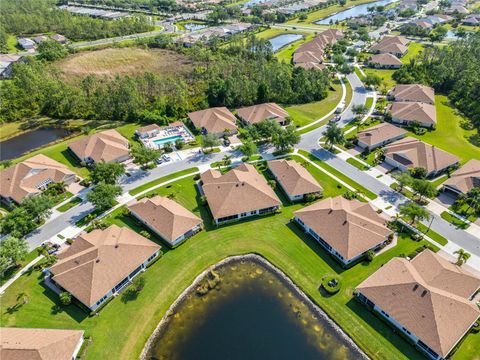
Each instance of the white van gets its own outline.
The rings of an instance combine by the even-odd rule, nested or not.
[[[338,106],[335,111],[335,113],[339,114],[339,113],[343,112],[343,111],[345,108],[345,103],[342,101]]]

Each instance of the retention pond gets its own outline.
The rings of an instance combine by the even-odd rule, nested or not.
[[[166,314],[147,344],[142,355],[142,359],[196,359],[228,359],[233,360],[247,359],[251,360],[260,359],[319,359],[340,360],[367,359],[366,355],[361,351],[351,339],[316,306],[282,273],[260,257],[252,255],[227,259],[206,271],[187,289]]]

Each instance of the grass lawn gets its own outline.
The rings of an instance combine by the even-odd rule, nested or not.
[[[445,211],[441,213],[441,217],[448,222],[459,228],[464,229],[468,228],[469,226],[469,224],[468,224],[456,217],[450,214],[449,212]]]
[[[428,230],[428,227],[422,224],[423,223],[418,223],[416,227],[417,227],[417,229],[421,231],[431,238],[433,240],[441,245],[446,245],[448,242],[448,240],[441,235],[432,230],[433,229]]]
[[[344,182],[354,188],[358,191],[362,193],[367,197],[372,200],[376,199],[377,195],[356,182],[345,175],[324,162],[320,160],[313,155],[308,152],[303,150],[299,150],[299,153],[306,157],[329,172],[333,175],[337,177]]]
[[[454,205],[450,206],[449,210],[453,211],[462,216],[466,218],[471,222],[475,222],[479,216],[479,214],[476,214],[474,210],[466,204],[463,205],[459,207],[458,207]]]
[[[304,35],[304,38],[291,43],[284,47],[283,47],[276,52],[274,56],[280,61],[283,61],[287,63],[290,63],[293,57],[294,52],[300,45],[313,39],[314,35],[313,33],[304,33],[297,31],[293,31],[293,32],[289,30],[288,32],[286,31],[281,32],[284,33],[299,33]]]
[[[162,183],[169,180],[185,175],[192,173],[192,174],[198,171],[198,168],[194,167],[195,168],[186,169],[166,176],[147,183],[143,184],[140,186],[129,191],[130,196],[131,195],[136,195],[152,187]]]
[[[447,97],[442,95],[435,95],[435,103],[437,114],[437,125],[435,130],[429,131],[423,135],[417,135],[411,132],[408,133],[408,136],[412,136],[453,154],[464,160],[469,160],[473,158],[480,159],[480,143],[474,144],[478,135],[475,130],[467,130],[463,128],[468,121],[452,107],[449,105]]]
[[[355,66],[354,69],[355,72],[360,79],[361,80],[365,79],[364,78],[364,77],[359,68]]]
[[[363,171],[369,170],[368,169],[368,167],[354,158],[349,158],[345,161],[352,165]]]
[[[434,180],[431,181],[431,182],[434,186],[438,188],[440,185],[448,179],[448,176],[446,175],[444,175],[439,177]]]
[[[371,166],[374,167],[378,165],[375,159],[376,159],[376,153],[378,152],[374,150],[367,155],[369,156],[363,157],[362,154],[359,154],[355,157],[357,157],[367,163]]]
[[[330,90],[327,97],[320,101],[299,105],[295,105],[284,108],[289,114],[296,126],[300,127],[304,126],[321,118],[334,109],[335,109],[342,96],[342,88],[340,82],[336,81],[333,85],[334,91]]]
[[[408,51],[401,59],[402,63],[407,64],[411,61],[410,60],[415,58],[422,52],[424,48],[423,44],[412,41],[408,46]]]
[[[372,106],[373,102],[373,98],[371,97],[367,97],[366,100],[365,105],[367,109],[370,109]]]
[[[207,209],[198,204],[199,195],[195,188],[193,179],[189,177],[156,191],[167,195],[175,188],[175,200],[204,219],[207,228],[172,251],[166,248],[163,258],[150,267],[145,274],[146,285],[134,301],[122,302],[121,297],[117,297],[101,310],[99,316],[89,317],[74,305],[63,307],[59,306],[56,295],[43,286],[40,272],[31,272],[21,277],[7,290],[2,299],[2,307],[6,310],[1,313],[2,326],[82,329],[93,338],[86,355],[87,359],[113,358],[118,359],[137,359],[145,343],[170,305],[203,269],[229,256],[250,253],[258,253],[286,273],[310,298],[321,306],[373,359],[424,359],[422,355],[395,333],[393,329],[352,298],[354,287],[392,258],[401,254],[409,254],[427,242],[414,242],[402,234],[399,238],[397,246],[375,257],[370,264],[358,264],[347,270],[343,269],[311,238],[303,233],[291,220],[294,211],[304,206],[300,204],[285,204],[280,214],[248,220],[216,228],[212,226]],[[339,293],[331,297],[323,297],[318,290],[321,278],[326,275],[336,275],[341,279],[343,286]],[[480,337],[475,335],[468,339],[469,347],[461,347],[456,355],[471,356],[480,344]],[[28,294],[29,303],[22,305],[15,299],[22,290]],[[116,215],[112,221],[129,225]]]
[[[14,136],[18,135],[24,131],[20,129],[20,127],[22,123],[20,122],[12,122],[8,123],[4,123],[0,125],[0,140],[5,140]]]
[[[64,212],[65,212],[82,202],[82,199],[78,197],[75,197],[72,199],[67,203],[57,208],[56,210],[63,213]]]
[[[366,75],[371,74],[375,74],[379,76],[383,81],[383,85],[385,85],[387,89],[390,89],[396,85],[396,81],[392,79],[392,76],[395,70],[389,69],[377,69],[366,67],[362,69],[364,71]]]
[[[39,256],[38,251],[37,249],[34,249],[26,255],[25,259],[18,262],[19,266],[15,267],[13,267],[8,270],[1,276],[0,277],[0,285],[2,285],[10,279],[19,271],[28,264],[32,261]]]
[[[17,47],[18,43],[16,36],[12,35],[7,35],[7,41],[8,53],[17,53],[19,52],[19,48]]]

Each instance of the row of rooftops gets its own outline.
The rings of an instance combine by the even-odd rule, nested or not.
[[[383,67],[400,67],[402,64],[401,60],[398,58],[403,56],[407,53],[408,49],[409,40],[402,36],[384,36],[381,40],[372,46],[371,46],[370,50],[374,55],[370,56],[369,61],[368,59],[369,64],[377,65]]]

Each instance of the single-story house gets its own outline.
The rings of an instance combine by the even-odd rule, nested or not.
[[[473,26],[479,26],[480,24],[480,14],[471,14],[464,18],[462,22],[464,25]]]
[[[225,222],[239,220],[251,216],[268,214],[273,212],[280,208],[281,202],[264,177],[250,164],[244,163],[239,166],[234,168],[222,175],[219,171],[211,169],[201,174],[201,189],[204,194],[207,201],[214,220],[217,225]]]
[[[385,36],[377,43],[370,48],[371,52],[379,54],[391,54],[397,57],[401,57],[407,53],[408,49],[408,45],[409,41],[405,37],[401,36]]]
[[[195,215],[174,201],[166,197],[157,196],[150,198],[145,197],[128,206],[130,213],[152,231],[167,242],[170,246],[175,246],[192,236],[201,230],[203,222],[200,218]]]
[[[48,40],[48,37],[45,35],[39,35],[34,38],[33,39],[36,44],[39,44],[44,41]]]
[[[395,69],[400,68],[403,64],[396,56],[388,53],[385,53],[381,54],[376,54],[369,57],[368,61],[368,65],[375,68],[390,69]]]
[[[24,62],[24,57],[20,55],[14,54],[0,54],[0,79],[7,79],[11,77],[13,69],[13,65],[18,62]]]
[[[388,123],[382,123],[372,127],[358,132],[358,146],[364,149],[372,150],[390,143],[405,137],[407,131],[403,129]]]
[[[301,67],[306,70],[316,70],[321,71],[326,69],[327,68],[325,64],[314,62],[302,62],[300,63],[295,63],[295,67]]]
[[[150,124],[139,128],[135,130],[135,135],[139,138],[141,139],[153,137],[157,135],[161,129],[160,125],[154,124]]]
[[[471,190],[476,187],[480,187],[480,160],[475,159],[471,159],[460,168],[451,174],[451,175],[443,184],[443,189],[454,193],[457,195],[461,194],[465,194]]]
[[[329,29],[322,32],[316,36],[311,40],[302,44],[295,49],[292,60],[293,64],[313,63],[317,63],[317,64],[322,62],[325,49],[328,45],[332,45],[345,36],[341,30],[333,29]]]
[[[31,328],[5,328],[0,328],[0,359],[5,360],[76,360],[84,339],[84,331],[80,330],[41,329]]]
[[[294,201],[303,200],[304,196],[308,194],[320,194],[323,189],[322,188],[308,170],[296,161],[292,160],[278,159],[280,160],[273,160],[268,162],[268,167],[270,171],[288,197],[290,201]]]
[[[423,127],[431,128],[435,127],[437,121],[436,116],[436,109],[434,105],[418,102],[394,102],[387,107],[387,111],[392,115],[392,122],[404,125],[412,125],[416,124]]]
[[[28,50],[35,49],[36,44],[35,43],[32,39],[26,38],[20,38],[16,41],[18,41],[19,46],[23,48],[24,50]]]
[[[250,125],[257,124],[263,121],[272,119],[277,121],[281,125],[286,125],[286,120],[289,116],[288,112],[275,103],[264,103],[247,107],[241,108],[237,110],[237,115],[245,125]]]
[[[298,66],[298,65],[306,63],[321,63],[323,59],[323,53],[319,52],[307,51],[294,52],[292,61],[294,65]]]
[[[368,251],[377,249],[383,246],[392,232],[385,225],[385,219],[378,214],[369,203],[364,203],[357,200],[348,200],[340,196],[324,199],[294,212],[294,220],[324,248],[338,260],[342,265],[347,266],[365,256]]]
[[[26,197],[37,195],[46,190],[49,184],[62,182],[66,185],[70,185],[77,180],[77,175],[66,166],[42,154],[39,154],[32,157],[3,170],[0,173],[0,196],[1,200],[8,204],[15,203],[20,204]]]
[[[89,164],[103,161],[107,163],[112,162],[123,162],[130,158],[129,141],[115,130],[111,129],[100,132],[94,134],[80,139],[70,143],[68,147],[70,150],[79,160]]]
[[[377,313],[407,338],[430,359],[446,359],[451,352],[479,318],[480,312],[477,306],[471,299],[480,287],[480,278],[466,271],[444,259],[430,250],[425,250],[411,260],[403,258],[394,258],[380,268],[358,286],[355,293],[358,300],[370,309]]]
[[[146,269],[149,263],[153,261],[160,253],[160,246],[126,227],[120,227],[116,225],[112,225],[104,230],[96,229],[89,233],[84,233],[75,238],[71,246],[58,255],[58,261],[46,271],[46,280],[51,282],[58,287],[67,291],[80,302],[93,311],[97,309],[108,299],[113,296],[130,283],[132,279]]]
[[[233,134],[237,133],[236,117],[225,107],[215,107],[189,113],[188,116],[193,125],[198,129],[204,132],[216,134],[222,136],[225,134]]]
[[[433,177],[445,171],[450,167],[458,165],[459,158],[434,146],[431,145],[412,137],[407,137],[386,146],[385,158],[385,162],[390,165],[397,168],[402,171],[419,167],[426,169],[428,177]]]
[[[51,39],[61,44],[66,44],[67,40],[68,39],[64,36],[59,34],[56,34],[51,36]]]
[[[435,96],[434,89],[430,87],[420,84],[399,84],[389,91],[387,95],[389,99],[396,101],[403,102],[418,102],[425,103],[433,105],[435,102]]]

